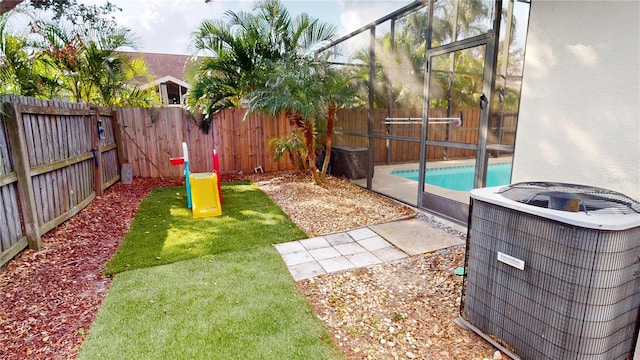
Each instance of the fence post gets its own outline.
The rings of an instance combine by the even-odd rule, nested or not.
[[[124,149],[123,137],[122,137],[120,121],[117,110],[112,110],[112,120],[114,135],[118,157],[118,165],[122,166],[121,165],[128,162],[128,158],[125,154]]]
[[[104,125],[101,124],[100,117],[99,108],[95,107],[90,107],[90,113],[92,117],[92,149],[94,157],[95,170],[94,175],[94,180],[96,196],[103,196],[104,192],[103,187],[103,173],[102,168],[103,168],[101,152],[100,145],[100,133],[99,129]]]
[[[22,119],[22,115],[18,103],[5,103],[4,107],[8,117],[7,127],[10,144],[9,148],[13,162],[14,171],[16,172],[17,180],[18,199],[25,227],[25,232],[30,249],[36,250],[40,250],[42,246],[42,242],[39,227],[36,206],[34,191],[30,171],[30,163],[25,135],[24,125]]]

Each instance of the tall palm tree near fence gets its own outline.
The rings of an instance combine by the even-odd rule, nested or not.
[[[250,93],[249,108],[251,112],[256,111],[275,117],[284,112],[288,121],[292,126],[302,132],[306,147],[307,163],[317,184],[321,182],[316,170],[316,155],[315,148],[318,120],[325,118],[325,108],[321,102],[321,76],[309,60],[301,59],[292,59],[288,61],[282,61],[271,67],[271,74],[264,85]]]
[[[345,73],[327,65],[326,63],[317,63],[313,66],[319,71],[321,78],[320,85],[321,89],[319,94],[320,96],[319,102],[324,106],[326,115],[326,150],[321,170],[321,178],[324,178],[327,173],[331,155],[333,133],[335,124],[338,119],[337,114],[338,110],[353,105],[356,98],[356,90],[357,86],[356,82],[352,79],[345,77]]]
[[[250,111],[257,111],[275,117],[284,112],[292,127],[300,130],[303,135],[306,147],[306,159],[315,182],[320,184],[327,171],[331,155],[331,149],[333,129],[337,116],[337,110],[355,99],[355,92],[341,73],[334,69],[324,62],[315,62],[308,58],[293,57],[284,59],[273,66],[265,84],[250,93]],[[319,128],[326,129],[326,151],[320,174],[316,172],[317,133]]]
[[[232,107],[240,107],[245,100],[248,93],[265,84],[272,65],[286,57],[308,55],[316,48],[325,44],[338,34],[335,26],[320,22],[304,13],[293,18],[279,0],[265,0],[258,3],[252,13],[227,11],[224,19],[209,20],[203,21],[193,35],[191,48],[195,55],[207,55],[198,66],[192,88],[188,97],[188,105],[191,110],[203,113],[203,129],[208,130],[214,115],[222,109]]]

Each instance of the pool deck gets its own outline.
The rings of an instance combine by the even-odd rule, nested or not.
[[[400,176],[393,175],[392,171],[400,171],[415,170],[419,168],[419,164],[415,162],[411,163],[388,165],[378,165],[374,167],[374,175],[372,179],[372,190],[413,206],[417,206],[418,198],[418,182],[414,180],[406,179]],[[442,196],[465,204],[469,203],[469,191],[457,191],[435,186],[426,183],[424,189],[427,192]],[[475,164],[475,160],[451,160],[447,161],[432,162],[427,164],[427,168],[436,168],[458,166],[467,166]],[[488,160],[490,164],[495,163],[508,162],[511,158],[493,158]],[[363,179],[352,180],[353,183],[366,188],[367,178]]]
[[[402,170],[416,170],[418,163],[409,163],[411,164],[391,165],[379,165],[374,168],[374,176],[372,179],[372,190],[409,204],[413,206],[417,206],[418,196],[418,182],[398,176],[392,174],[393,171]],[[426,191],[465,203],[469,203],[469,193],[462,191],[455,191],[427,184],[424,185]],[[367,181],[365,178],[351,181],[361,187],[366,187]]]

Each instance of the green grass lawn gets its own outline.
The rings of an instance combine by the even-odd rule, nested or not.
[[[78,355],[79,360],[111,359],[343,359],[342,355],[332,343],[331,338],[302,295],[297,292],[295,282],[272,244],[307,237],[296,225],[254,185],[247,182],[223,183],[223,216],[195,220],[186,206],[183,188],[155,189],[142,203],[129,232],[108,265],[107,272],[114,275],[114,279]]]
[[[305,238],[306,234],[293,223],[284,212],[253,184],[247,181],[223,183],[223,212],[221,216],[199,219],[193,219],[191,212],[187,207],[184,187],[157,188],[142,203],[133,222],[130,230],[123,240],[117,252],[107,264],[106,274],[114,274],[123,271],[171,263],[203,256],[233,251],[242,251],[276,243]]]
[[[78,360],[110,359],[341,359],[342,357],[332,344],[330,337],[305,300],[296,290],[294,283],[276,250],[267,246],[238,252],[233,252],[122,273],[116,276],[79,354]]]

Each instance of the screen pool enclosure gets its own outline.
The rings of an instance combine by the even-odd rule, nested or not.
[[[624,195],[604,189],[578,185],[537,182],[472,190],[465,265],[467,273],[463,288],[462,320],[479,334],[509,349],[523,359],[626,359],[632,357],[637,336],[640,299],[640,203]]]

